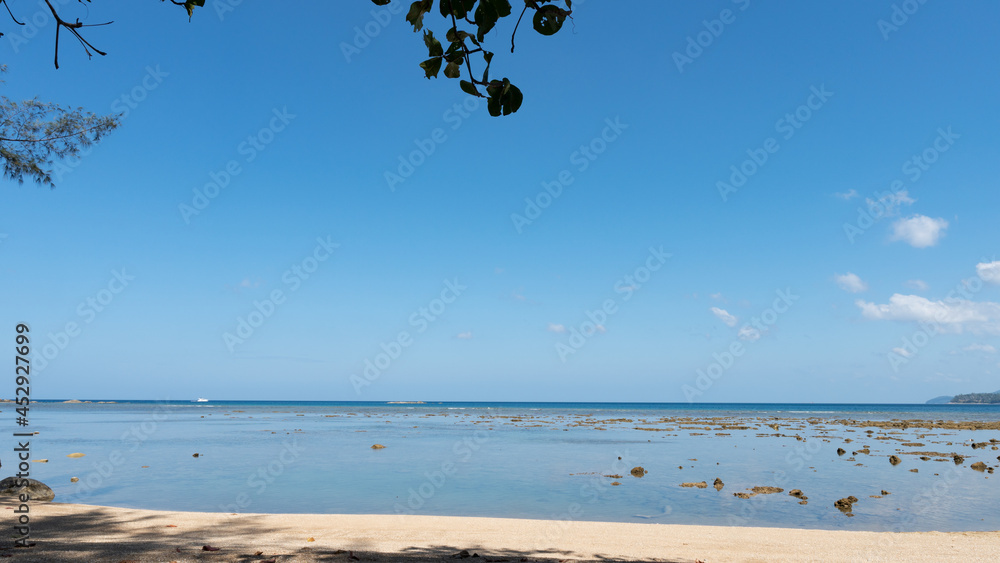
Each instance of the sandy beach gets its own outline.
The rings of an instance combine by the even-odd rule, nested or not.
[[[487,561],[602,561],[613,560],[685,562],[918,561],[1000,561],[1000,532],[937,533],[887,533],[766,528],[697,526],[397,515],[230,514],[136,510],[72,504],[41,503],[31,505],[32,548],[15,548],[9,532],[0,549],[0,556],[26,562],[77,561],[83,562],[256,561],[295,562],[328,561],[434,561],[469,558]],[[4,510],[14,510],[10,502],[4,501]],[[8,522],[13,526],[13,514],[8,512]]]

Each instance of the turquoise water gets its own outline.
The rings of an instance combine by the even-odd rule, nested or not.
[[[1000,477],[969,469],[978,460],[997,467],[1000,450],[970,448],[970,443],[1000,439],[998,430],[874,429],[870,437],[863,428],[833,423],[837,419],[872,420],[906,419],[1000,421],[1000,405],[928,405],[468,403],[399,404],[347,402],[171,402],[125,402],[113,404],[36,403],[31,409],[32,459],[49,459],[47,463],[32,463],[31,475],[54,488],[57,501],[140,508],[216,512],[429,514],[554,519],[873,530],[1000,530]],[[958,452],[968,457],[962,465],[902,455],[903,463],[892,467],[887,457],[897,451]],[[786,492],[740,499],[731,494],[759,485],[783,487]],[[835,500],[852,494],[860,499],[849,518],[832,506]],[[1,455],[5,476],[11,473],[14,441]],[[810,499],[803,506],[786,491],[798,488]],[[679,483],[707,481],[708,489],[682,488]],[[675,417],[716,418],[711,422],[678,422]],[[640,479],[628,474],[637,465],[649,471]],[[872,453],[846,460],[866,444]],[[717,476],[726,484],[721,492],[710,486]],[[924,447],[901,447],[901,443],[922,442]],[[74,451],[86,454],[82,459],[65,457]],[[883,488],[893,494],[873,499]]]

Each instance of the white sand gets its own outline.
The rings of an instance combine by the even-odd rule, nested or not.
[[[275,557],[277,561],[353,561],[352,555],[362,561],[448,561],[463,549],[481,556],[471,561],[556,561],[607,560],[704,562],[899,561],[925,561],[1000,562],[1000,532],[940,533],[887,533],[761,528],[526,520],[514,519],[383,515],[233,514],[150,511],[55,503],[31,505],[32,549],[13,549],[12,530],[5,535],[0,554],[13,554],[12,562],[57,561],[119,562],[124,561],[263,561]],[[9,531],[15,520],[9,501],[4,501]],[[221,548],[214,552],[202,551],[204,545]]]

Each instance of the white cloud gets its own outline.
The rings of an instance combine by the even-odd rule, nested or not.
[[[865,291],[868,289],[868,284],[861,280],[859,276],[850,272],[842,275],[836,275],[835,280],[838,286],[842,289],[851,293],[857,293]]]
[[[911,205],[916,201],[909,196],[907,190],[901,190],[897,192],[890,192],[883,195],[877,200],[866,198],[866,203],[872,213],[888,216],[894,216],[897,212],[897,208],[903,205]],[[885,209],[879,214],[880,208]]]
[[[976,264],[977,275],[983,280],[991,283],[1000,285],[1000,261],[995,261]]]
[[[990,354],[994,354],[998,351],[993,345],[976,343],[970,345],[963,348],[964,351],[971,352],[982,352]]]
[[[891,348],[893,352],[905,358],[909,358],[912,357],[912,353],[910,351],[900,347]]]
[[[711,307],[710,311],[725,324],[730,327],[734,327],[737,323],[738,319],[723,309],[715,307]]]
[[[742,340],[752,342],[761,339],[761,334],[759,330],[748,325],[744,325],[738,332],[738,337]]]
[[[459,339],[472,339],[473,337],[472,332],[470,331],[464,331],[455,336]]]
[[[725,302],[726,301],[720,291],[719,293],[708,294],[710,298],[717,301],[721,301]]]
[[[933,323],[943,332],[962,332],[966,329],[974,333],[985,332],[1000,335],[1000,303],[988,302],[976,302],[959,299],[950,299],[946,302],[942,301],[931,301],[921,296],[893,294],[888,304],[878,304],[857,300],[856,304],[861,310],[864,317],[875,320],[888,320]]]
[[[547,329],[548,331],[556,333],[563,333],[567,331],[564,325],[560,324],[549,323]]]
[[[834,193],[834,196],[846,201],[854,198],[859,196],[858,192],[854,189],[850,189],[848,192],[842,193]]]
[[[922,215],[915,215],[909,218],[897,220],[893,225],[893,231],[892,240],[896,241],[901,240],[916,248],[923,248],[936,245],[949,225],[948,221],[941,218],[935,219]]]
[[[920,291],[925,291],[930,287],[927,283],[921,280],[917,279],[918,280],[909,280],[904,284],[909,288]]]

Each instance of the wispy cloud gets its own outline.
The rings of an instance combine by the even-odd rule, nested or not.
[[[904,348],[898,347],[894,347],[896,348],[892,348],[892,352],[893,352],[905,358],[909,358],[912,357],[912,353],[908,350]]]
[[[456,335],[456,338],[461,339],[472,339],[473,335],[471,331],[466,331],[460,333]]]
[[[966,330],[975,333],[983,332],[1000,335],[1000,303],[990,302],[976,302],[960,299],[950,299],[946,301],[932,301],[917,295],[893,294],[887,304],[878,304],[857,300],[856,304],[861,310],[862,315],[868,319],[931,323],[935,324],[943,332],[962,332]]]
[[[727,311],[723,309],[716,307],[711,307],[710,310],[715,316],[725,324],[730,327],[734,327],[738,323],[738,319]]]
[[[876,210],[881,207],[884,208],[884,215],[888,217],[896,215],[900,207],[904,205],[912,205],[916,200],[910,197],[907,190],[900,190],[896,192],[890,192],[883,195],[877,200],[866,198],[866,203],[869,209]]]
[[[549,323],[547,329],[549,332],[558,333],[565,333],[566,329],[564,325],[561,324]]]
[[[976,343],[970,345],[963,348],[963,351],[970,352],[983,352],[989,354],[994,354],[998,351],[993,345]]]
[[[749,325],[744,325],[738,332],[738,337],[742,340],[751,342],[759,340],[762,336],[760,331],[758,329],[754,328]]]
[[[929,285],[922,280],[916,279],[914,280],[909,280],[904,284],[909,288],[920,291],[925,291],[929,289]]]
[[[849,191],[842,193],[834,193],[834,196],[847,201],[860,196],[855,189],[850,189]]]
[[[841,275],[835,275],[835,281],[840,288],[851,293],[859,293],[868,290],[868,284],[861,280],[860,277],[853,273],[849,272]]]

